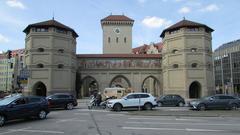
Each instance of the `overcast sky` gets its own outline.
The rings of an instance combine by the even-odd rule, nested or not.
[[[194,21],[205,24],[214,29],[213,36],[213,49],[216,49],[220,45],[240,38],[240,28],[239,30],[240,22],[240,0],[0,0],[0,51],[5,51],[9,49],[17,49],[24,48],[24,42],[25,34],[21,31],[29,24],[44,21],[52,19],[53,12],[56,20],[72,28],[77,32],[79,36],[77,40],[77,53],[102,53],[102,31],[100,23],[101,19],[111,14],[123,14],[135,20],[133,28],[133,47],[141,45],[144,43],[148,44],[151,42],[160,42],[161,38],[158,36],[161,34],[162,30],[169,26],[182,20],[184,16],[188,20]]]

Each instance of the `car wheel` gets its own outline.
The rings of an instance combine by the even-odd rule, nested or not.
[[[41,110],[38,114],[38,118],[41,119],[45,119],[47,115],[47,112],[45,110]]]
[[[122,108],[121,104],[115,104],[113,108],[115,112],[116,111],[119,112],[120,110],[121,112]]]
[[[158,107],[162,107],[164,105],[160,102],[157,103]]]
[[[198,110],[201,111],[205,111],[206,110],[206,106],[203,104],[199,104],[198,106]]]
[[[237,104],[231,104],[230,107],[231,110],[237,110],[238,107]]]
[[[183,107],[184,105],[184,103],[183,102],[179,102],[178,105],[179,107]]]
[[[152,110],[152,105],[153,104],[147,103],[144,105],[144,109],[147,110]]]
[[[6,120],[4,116],[0,115],[0,127],[4,125]]]
[[[67,111],[68,110],[72,110],[73,108],[73,104],[72,103],[68,103],[66,106]]]

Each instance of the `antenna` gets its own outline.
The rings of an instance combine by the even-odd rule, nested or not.
[[[52,20],[54,20],[54,12],[53,10],[53,15]]]

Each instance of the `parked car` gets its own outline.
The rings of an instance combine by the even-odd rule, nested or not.
[[[68,110],[72,110],[74,106],[77,106],[78,105],[77,100],[72,94],[66,93],[58,93],[51,95],[45,98],[48,100],[49,106],[51,108],[64,108]]]
[[[191,108],[192,109],[200,110],[213,109],[228,109],[235,110],[240,107],[240,100],[237,98],[233,96],[227,95],[214,95],[212,96],[204,97],[198,100],[196,100],[190,101],[189,105]]]
[[[112,99],[107,102],[107,107],[116,111],[120,111],[124,108],[136,108],[140,107],[146,110],[151,110],[153,108],[157,106],[156,100],[157,99],[150,94],[148,93],[129,93],[129,94],[120,99]]]
[[[168,94],[170,95],[165,95],[160,97],[157,101],[157,103],[159,107],[164,106],[179,106],[181,107],[185,105],[185,101],[184,98],[183,98],[179,95],[174,95],[170,94],[172,95]]]
[[[6,98],[5,98],[2,100],[0,100],[0,126],[2,126],[6,123],[4,122],[15,119],[19,119],[33,117],[37,117],[40,119],[45,119],[48,113],[49,113],[48,104],[47,100],[43,97],[33,96],[14,96]]]

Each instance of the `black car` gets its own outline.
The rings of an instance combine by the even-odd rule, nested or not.
[[[45,98],[48,100],[49,106],[51,108],[64,108],[68,110],[72,110],[74,106],[77,106],[78,105],[77,100],[72,94],[66,93],[58,93],[51,95]]]
[[[179,106],[181,107],[185,105],[185,102],[184,97],[183,99],[180,95],[176,95],[170,94],[169,95],[165,95],[160,97],[157,101],[157,103],[159,107],[164,106]]]
[[[11,97],[5,98],[1,100],[0,101],[0,126],[3,126],[6,121],[16,119],[28,118],[32,117],[36,117],[40,119],[45,119],[48,113],[49,113],[48,104],[47,100],[43,97],[33,96],[13,96]]]
[[[237,98],[233,96],[227,95],[214,95],[212,96],[204,97],[198,100],[196,100],[190,101],[189,105],[191,108],[192,109],[198,110],[215,109],[228,109],[235,110],[240,107],[240,99]]]

